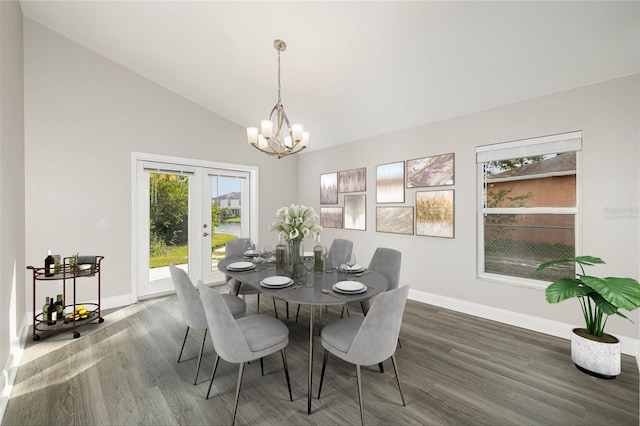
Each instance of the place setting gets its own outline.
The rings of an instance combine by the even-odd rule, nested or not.
[[[227,270],[237,272],[248,272],[254,269],[255,269],[256,265],[254,263],[245,261],[239,261],[237,262],[233,262],[226,266]]]
[[[294,280],[286,276],[277,275],[275,276],[267,277],[260,281],[260,286],[269,289],[287,289],[294,284]]]

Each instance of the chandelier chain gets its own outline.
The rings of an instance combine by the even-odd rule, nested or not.
[[[280,76],[281,70],[280,61],[281,53],[279,49],[278,52],[278,69],[277,67],[278,73],[277,72],[278,78],[278,104],[282,103],[281,102],[281,80]]]

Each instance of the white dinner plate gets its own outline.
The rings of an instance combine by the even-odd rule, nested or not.
[[[239,271],[249,270],[255,268],[255,264],[254,264],[250,262],[244,262],[240,261],[242,262],[235,262],[228,265],[227,268],[228,270]]]
[[[354,264],[351,268],[347,265],[346,264],[342,264],[341,266],[340,264],[340,270],[345,272],[352,273],[356,273],[364,271],[365,268],[361,265],[357,264]]]
[[[269,288],[280,288],[289,286],[294,283],[291,278],[284,276],[271,276],[273,277],[268,277],[264,279],[260,282],[261,286]]]
[[[334,284],[332,287],[335,291],[343,293],[352,294],[357,294],[366,291],[367,286],[357,281],[341,281]]]

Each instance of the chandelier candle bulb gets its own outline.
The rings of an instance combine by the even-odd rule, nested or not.
[[[303,125],[301,124],[293,124],[291,128],[292,128],[292,137],[294,141],[299,142],[302,140],[303,136]]]
[[[308,147],[309,141],[309,132],[307,131],[303,131],[302,141],[301,144],[302,148],[304,148]]]
[[[262,149],[264,149],[266,148],[268,144],[266,139],[261,135],[259,135],[258,138],[258,147]]]
[[[285,136],[284,141],[285,146],[289,148],[291,148],[293,144],[292,143],[292,138],[289,136]]]
[[[273,122],[270,120],[262,120],[261,123],[261,132],[262,136],[266,139],[270,139],[272,137],[273,127]]]
[[[251,127],[247,128],[247,135],[248,141],[249,143],[254,145],[257,143],[258,139],[258,129],[255,127]]]

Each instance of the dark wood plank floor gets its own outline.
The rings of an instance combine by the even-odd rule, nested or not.
[[[362,370],[367,424],[614,425],[639,425],[639,376],[635,358],[623,355],[621,375],[614,380],[596,379],[578,371],[570,361],[570,341],[544,335],[409,300],[405,313],[397,359],[407,406],[402,407],[390,362],[386,362],[384,375],[371,366]],[[175,295],[153,299],[106,313],[104,323],[83,327],[80,338],[74,340],[70,333],[58,334],[28,343],[2,423],[6,425],[40,425],[229,424],[238,366],[220,362],[210,400],[204,400],[214,357],[210,339],[206,349],[198,385],[192,385],[201,334],[194,331],[186,344],[184,362],[175,363],[185,330]],[[329,360],[321,401],[314,398],[312,415],[306,413],[308,321],[308,309],[303,307],[299,321],[285,320],[290,330],[290,343],[287,350],[294,401],[288,399],[281,359],[277,354],[265,359],[265,376],[261,377],[259,363],[251,363],[245,370],[237,424],[360,424],[354,367],[335,358]],[[314,396],[317,392],[322,354],[317,336],[314,371]],[[271,299],[263,297],[261,312],[273,315]],[[338,318],[339,311],[333,307],[323,317],[323,323]],[[250,311],[255,311],[255,295],[247,298]],[[279,303],[280,317],[284,317],[284,304]]]

